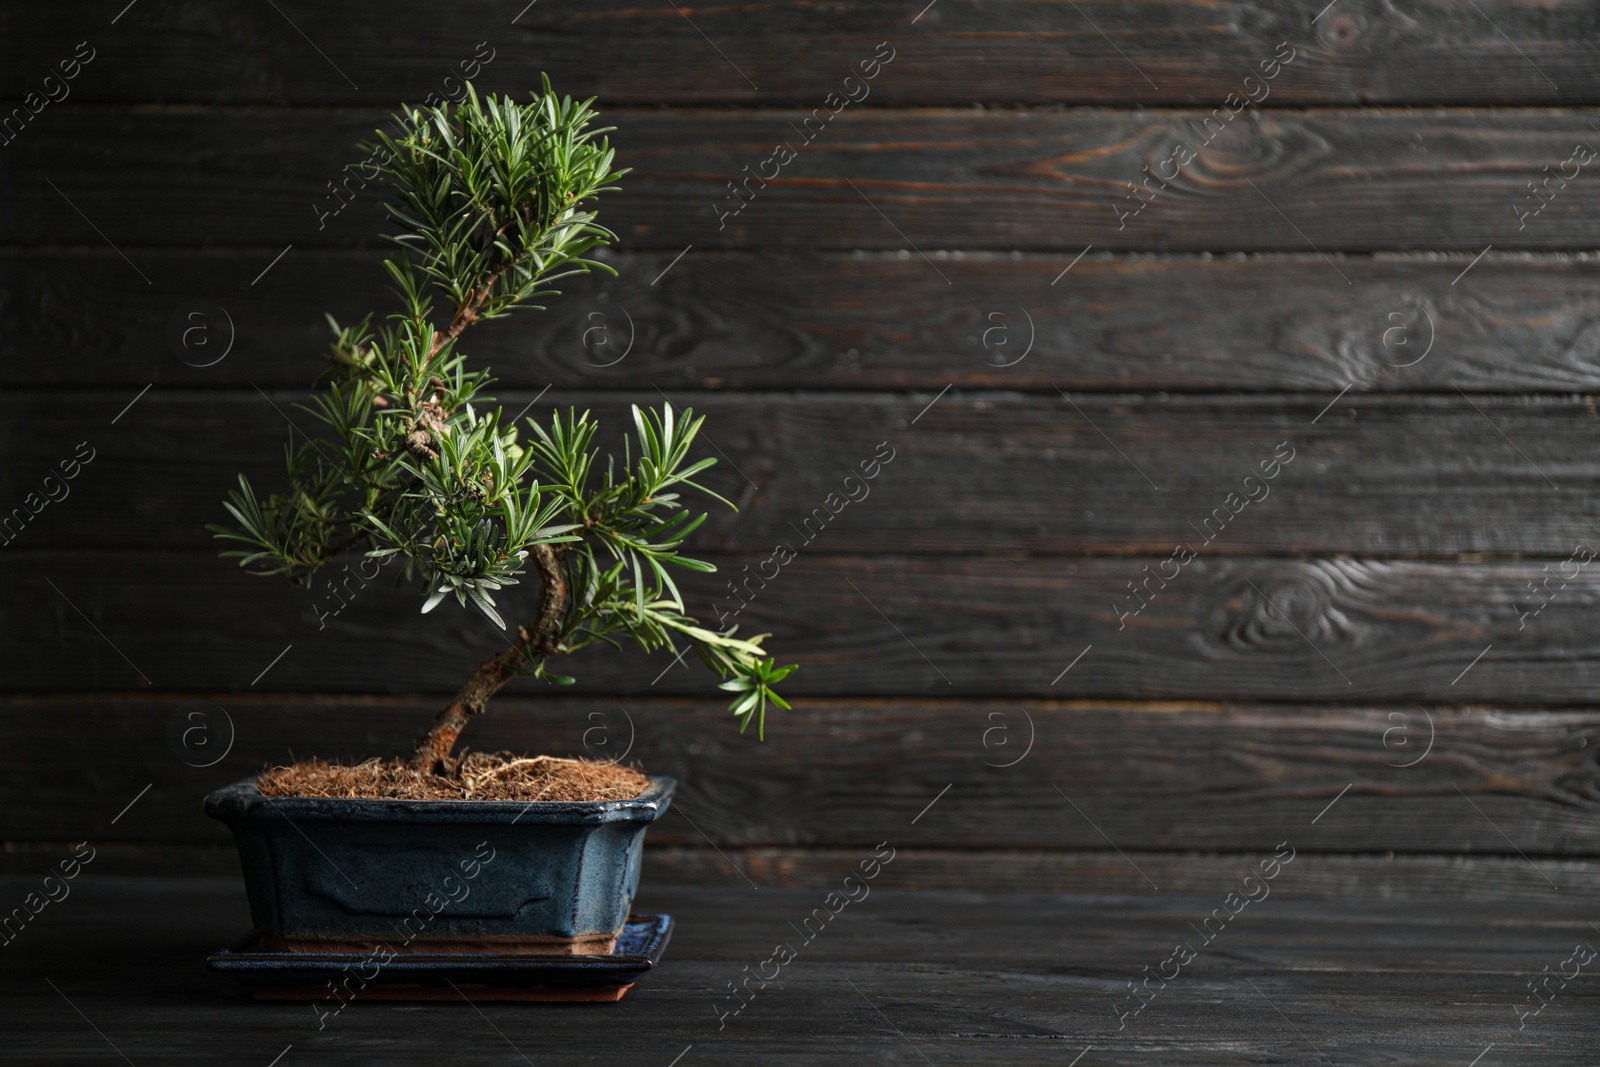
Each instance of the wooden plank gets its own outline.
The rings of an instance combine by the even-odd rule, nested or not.
[[[1156,557],[1061,560],[866,557],[802,554],[734,621],[748,632],[771,632],[780,656],[803,667],[785,686],[798,696],[924,696],[1423,701],[1586,705],[1592,698],[1600,583],[1590,567],[1564,587],[1552,578],[1552,599],[1538,616],[1528,584],[1546,576],[1538,562],[1454,563],[1361,560],[1199,559],[1119,632],[1115,605],[1129,605],[1127,583],[1162,561]],[[201,554],[84,553],[0,555],[0,577],[9,594],[0,607],[0,635],[10,653],[0,667],[0,691],[129,691],[151,685],[162,690],[449,693],[504,640],[487,621],[450,605],[423,619],[416,594],[377,583],[349,590],[347,607],[319,630],[314,594],[242,575],[229,563]],[[591,649],[568,661],[582,695],[681,694],[717,705],[711,679],[700,667],[671,669],[666,652],[645,658]],[[690,585],[688,606],[713,618],[710,590]],[[742,561],[712,556],[737,571]]]
[[[1226,894],[1248,870],[1274,853],[1214,853],[1097,849],[914,848],[898,848],[894,864],[883,870],[880,888],[920,892],[979,892],[1153,895],[1151,881],[1168,894]],[[1538,856],[1537,868],[1516,855],[1395,853],[1353,854],[1304,851],[1306,862],[1293,881],[1283,880],[1272,892],[1283,899],[1492,903],[1513,907],[1554,896],[1546,877],[1558,884],[1562,897],[1591,898],[1600,888],[1600,864],[1591,858]],[[655,830],[646,846],[641,908],[654,908],[655,891],[675,886],[719,887],[748,893],[747,875],[765,890],[801,888],[826,892],[861,861],[861,848],[801,846],[670,845],[658,842]],[[205,876],[237,881],[240,864],[234,842],[119,842],[96,839],[95,871],[107,876]],[[0,876],[50,873],[80,839],[0,841]]]
[[[884,249],[905,252],[907,269],[944,273],[943,250],[1102,250],[1348,252],[1385,250],[1582,249],[1600,244],[1600,183],[1585,181],[1573,147],[1594,134],[1581,117],[1552,110],[1352,111],[1247,110],[1224,122],[1204,110],[843,110],[766,185],[729,186],[748,166],[755,175],[776,144],[801,140],[802,111],[608,110],[620,164],[634,170],[601,210],[627,249],[742,248]],[[0,219],[0,244],[116,245],[310,247],[370,240],[379,227],[379,191],[352,178],[340,195],[329,187],[363,157],[351,147],[386,117],[378,110],[64,108],[7,147],[16,174],[47,173],[53,183],[20,183],[9,194],[16,209]],[[1335,259],[1328,264],[1328,285],[1348,284]],[[1548,203],[1527,187],[1549,176]],[[1178,167],[1180,143],[1197,155]]]
[[[710,416],[700,453],[720,460],[707,482],[742,509],[720,508],[694,542],[700,551],[737,555],[754,570],[783,543],[795,552],[943,555],[988,553],[1170,555],[1181,542],[1202,556],[1357,552],[1390,558],[1454,556],[1461,553],[1531,553],[1565,559],[1596,532],[1589,495],[1596,468],[1576,442],[1592,439],[1597,418],[1591,397],[1349,396],[1027,395],[934,393],[670,394],[677,404]],[[5,532],[12,548],[210,549],[215,543],[204,525],[225,519],[220,502],[241,471],[263,492],[283,485],[282,445],[291,434],[317,425],[295,406],[306,392],[151,390],[120,418],[140,389],[56,391],[10,390],[0,401],[0,501],[23,512]],[[554,406],[593,410],[608,450],[631,425],[627,404],[662,404],[663,392],[539,392],[504,392],[506,413],[546,419]],[[94,459],[69,483],[43,481],[79,452]]]
[[[0,97],[15,99],[38,89],[56,51],[66,58],[87,32],[99,49],[71,86],[72,101],[158,101],[247,104],[366,104],[375,98],[416,100],[458,86],[464,69],[486,90],[525,92],[535,70],[547,71],[562,91],[636,104],[816,104],[885,39],[897,50],[871,88],[872,104],[1061,103],[1213,103],[1231,92],[1287,39],[1300,51],[1288,75],[1276,78],[1272,99],[1290,103],[1507,103],[1571,105],[1600,99],[1592,49],[1593,13],[1575,0],[1536,5],[1514,0],[1484,0],[1478,7],[1345,5],[1323,15],[1280,0],[1227,9],[1193,0],[1121,4],[1106,2],[943,0],[924,12],[917,3],[860,0],[832,5],[824,18],[801,2],[762,4],[759,19],[739,5],[699,6],[683,12],[606,0],[574,8],[539,4],[515,17],[486,0],[457,3],[445,23],[429,8],[414,0],[387,7],[384,20],[363,19],[337,7],[300,4],[216,13],[173,3],[147,2],[109,29],[93,32],[63,10],[38,6],[8,11],[0,23],[0,38],[30,47],[6,66]]]
[[[941,267],[961,285],[949,287],[932,271],[910,269],[894,255],[700,253],[611,255],[619,275],[570,280],[547,312],[530,312],[475,328],[465,348],[511,387],[605,389],[837,390],[983,388],[1041,391],[1207,390],[1369,392],[1600,391],[1593,322],[1600,316],[1596,261],[1589,255],[1469,254],[1347,258],[1340,267],[1355,284],[1330,286],[1328,266],[1316,255],[1180,256],[962,254]],[[319,373],[327,338],[324,311],[346,322],[391,306],[381,275],[365,253],[296,248],[274,265],[274,251],[142,249],[154,292],[111,248],[88,250],[0,250],[0,324],[16,357],[0,364],[5,385],[216,387],[302,388]],[[201,299],[223,309],[191,320],[180,309]]]
[[[1119,1028],[1118,1010],[1149,965],[1152,974],[1177,944],[1201,941],[1191,928],[1224,894],[1137,900],[1013,894],[875,892],[844,910],[796,950],[798,920],[823,903],[816,890],[662,889],[640,899],[677,917],[678,929],[662,965],[607,1014],[606,1062],[662,1062],[686,1053],[703,1064],[874,1062],[992,1064],[1069,1061],[1092,1047],[1095,1064],[1177,1065],[1291,1062],[1465,1064],[1488,1048],[1519,1063],[1578,1065],[1592,1062],[1595,993],[1580,978],[1549,987],[1554,999],[1517,1029],[1530,978],[1571,958],[1574,943],[1593,938],[1581,907],[1550,896],[1519,907],[1437,901],[1420,916],[1415,901],[1307,902],[1269,898],[1241,913],[1164,986],[1151,981],[1149,1003]],[[595,1060],[592,1013],[498,1005],[356,1003],[335,1015],[250,1002],[226,977],[203,972],[194,961],[237,935],[247,912],[237,883],[208,879],[108,879],[96,886],[86,873],[73,898],[44,912],[12,947],[1,985],[12,1062],[55,1065],[94,1063],[124,1049],[132,1062],[198,1064],[221,1055],[250,1060],[282,1050],[341,1066],[396,1058],[491,1063],[535,1047],[542,1062]],[[767,986],[753,980],[736,1001],[726,988],[759,971],[781,941],[796,954]],[[28,883],[7,879],[5,891],[25,894]]]
[[[748,848],[764,883],[785,884],[782,847],[867,847],[887,836],[906,847],[1101,850],[1107,845],[1144,852],[1271,852],[1283,839],[1312,852],[1439,852],[1517,856],[1600,856],[1600,778],[1590,745],[1600,741],[1600,716],[1592,711],[1492,711],[1482,708],[1238,706],[1213,704],[968,700],[815,700],[773,718],[766,743],[739,736],[715,700],[606,700],[550,696],[507,698],[464,739],[473,748],[625,759],[679,779],[678,809],[650,831],[657,844]],[[0,713],[0,838],[220,845],[228,832],[199,811],[203,793],[297,754],[349,760],[405,752],[439,705],[428,698],[149,694],[137,696],[9,697]],[[62,760],[81,773],[64,779]]]
[[[1233,854],[1112,850],[906,848],[896,854],[896,865],[884,871],[884,887],[921,891],[1046,892],[1153,895],[1152,882],[1164,893],[1227,893],[1246,870],[1274,853]],[[1518,856],[1326,853],[1306,851],[1307,864],[1272,890],[1288,899],[1369,901],[1399,899],[1498,902],[1514,906],[1554,897],[1547,876],[1573,897],[1591,895],[1600,885],[1600,865],[1587,858],[1540,856],[1537,868]],[[721,885],[735,890],[745,885],[740,870],[765,887],[828,889],[859,860],[859,851],[842,848],[723,848],[724,856],[706,847],[652,846],[647,851],[647,878],[657,885]],[[196,869],[208,874],[232,872],[217,859],[199,866],[212,853],[194,849]],[[236,864],[235,857],[222,852],[221,858]],[[129,862],[129,874],[141,870]],[[144,872],[167,868],[146,866]]]

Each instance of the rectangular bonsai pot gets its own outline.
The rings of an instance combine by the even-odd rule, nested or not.
[[[629,800],[582,802],[354,799],[262,796],[252,778],[220,789],[206,797],[205,812],[229,826],[238,845],[253,920],[264,947],[275,951],[514,952],[570,954],[609,954],[627,919],[639,880],[644,836],[649,824],[668,808],[676,783],[672,777],[650,777],[647,790]]]

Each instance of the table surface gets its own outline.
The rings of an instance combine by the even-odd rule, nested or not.
[[[671,913],[679,925],[662,964],[617,1004],[355,1003],[324,1021],[308,1003],[253,1002],[229,978],[207,971],[203,958],[249,928],[242,888],[235,879],[108,878],[78,883],[68,898],[47,906],[0,955],[0,1064],[135,1065],[550,1064],[1016,1064],[1441,1064],[1593,1064],[1600,1060],[1600,960],[1573,962],[1577,944],[1600,945],[1599,911],[1576,900],[1558,907],[1411,901],[1321,902],[1270,896],[1248,904],[1207,942],[1196,927],[1225,900],[1164,895],[1109,897],[873,891],[847,904],[807,943],[795,927],[826,900],[826,890],[646,888],[636,910]],[[760,970],[781,941],[798,954],[734,1016],[728,985]],[[0,878],[4,905],[20,904],[37,879]],[[1150,997],[1133,1000],[1128,983],[1176,970],[1170,981],[1150,979]],[[1180,942],[1195,952],[1181,969],[1172,957]],[[1536,999],[1529,980],[1573,970],[1542,985]],[[1144,1003],[1120,1028],[1117,1013]]]

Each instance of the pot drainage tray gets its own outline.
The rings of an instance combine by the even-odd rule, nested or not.
[[[258,999],[327,1000],[331,1006],[359,1000],[473,1001],[482,1000],[563,1001],[616,1001],[659,961],[674,928],[671,916],[630,917],[609,955],[540,955],[485,952],[439,954],[407,953],[382,961],[369,954],[262,951],[257,935],[208,957],[209,968],[231,974]]]

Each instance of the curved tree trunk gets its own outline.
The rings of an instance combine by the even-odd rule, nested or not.
[[[520,660],[529,668],[549,655],[555,654],[568,592],[558,559],[548,544],[533,545],[531,553],[541,580],[541,593],[538,608],[529,623],[518,627],[516,639],[506,649],[478,666],[447,707],[440,712],[427,734],[418,741],[411,764],[420,774],[451,769],[450,757],[461,732],[473,716],[484,712],[490,699],[514,677]]]

